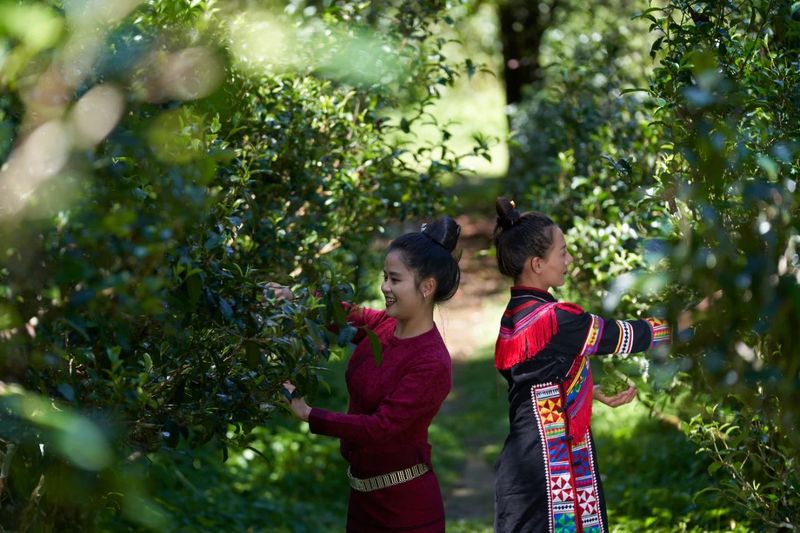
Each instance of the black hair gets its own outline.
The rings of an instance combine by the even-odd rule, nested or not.
[[[404,234],[390,243],[387,252],[400,251],[402,256],[403,263],[416,274],[417,285],[426,278],[434,278],[436,282],[436,291],[433,298],[433,302],[442,302],[451,299],[458,288],[460,280],[460,270],[457,257],[453,255],[460,233],[460,226],[450,217],[444,216],[431,223],[423,225],[421,231]]]
[[[531,257],[538,257],[545,258],[553,243],[554,229],[556,225],[554,221],[544,214],[532,211],[521,215],[512,201],[504,197],[498,197],[496,201],[497,219],[493,240],[497,251],[496,255],[499,270],[503,275],[515,278],[522,273],[526,260]]]

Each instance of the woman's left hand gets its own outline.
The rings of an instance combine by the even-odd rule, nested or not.
[[[276,299],[288,301],[293,301],[294,296],[289,288],[280,284],[273,282],[269,282],[264,285],[264,296],[268,298],[268,290],[272,291]]]
[[[723,295],[723,290],[718,290],[711,295],[705,298],[691,309],[682,311],[678,316],[676,325],[677,329],[678,337],[681,338],[683,333],[690,329],[693,326],[695,313],[707,313],[718,299],[719,300]]]
[[[631,402],[636,396],[637,390],[634,386],[630,386],[627,390],[621,392],[615,395],[609,396],[603,393],[600,385],[595,385],[593,389],[593,398],[610,407],[617,407]]]
[[[307,422],[311,411],[311,407],[306,402],[304,397],[295,398],[291,398],[291,395],[296,388],[291,382],[288,381],[283,383],[283,387],[288,393],[286,400],[289,405],[292,412],[299,419]]]

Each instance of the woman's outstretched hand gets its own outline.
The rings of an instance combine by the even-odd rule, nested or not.
[[[304,397],[294,398],[291,396],[296,387],[290,382],[288,381],[283,383],[283,387],[286,392],[285,396],[286,400],[289,405],[292,412],[297,418],[307,422],[311,411],[311,407],[306,402]]]
[[[267,294],[267,289],[272,290],[276,298],[282,300],[293,301],[294,296],[290,289],[287,287],[274,282],[269,282],[265,284],[264,293],[266,298]]]
[[[723,294],[722,290],[718,290],[710,296],[705,298],[691,309],[685,310],[679,314],[677,322],[677,329],[679,336],[694,325],[694,313],[705,313],[709,311],[715,302],[721,298]]]
[[[635,387],[631,386],[626,390],[611,396],[604,394],[600,385],[595,385],[593,389],[593,398],[610,407],[617,407],[631,402],[636,396],[637,391]]]

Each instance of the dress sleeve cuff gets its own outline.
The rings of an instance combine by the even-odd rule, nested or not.
[[[651,330],[651,338],[650,349],[657,347],[663,344],[672,344],[672,334],[670,325],[666,321],[654,318],[647,318],[646,320]]]
[[[330,435],[331,418],[332,412],[319,408],[312,408],[309,414],[308,421],[310,431],[315,434]]]

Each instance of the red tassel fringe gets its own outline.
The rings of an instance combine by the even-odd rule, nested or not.
[[[558,325],[556,313],[556,308],[578,315],[584,311],[578,305],[570,303],[557,303],[548,309],[522,332],[510,339],[506,339],[498,337],[495,349],[495,367],[499,370],[506,370],[517,364],[534,357],[546,346],[558,331]]]
[[[583,441],[590,426],[592,414],[593,392],[593,380],[590,368],[587,378],[582,385],[579,397],[575,401],[582,401],[581,407],[576,413],[568,412],[569,420],[569,433],[572,438],[573,445]],[[586,364],[590,364],[587,360]]]

